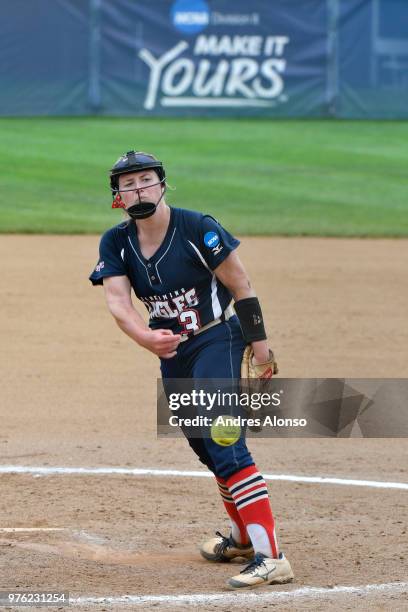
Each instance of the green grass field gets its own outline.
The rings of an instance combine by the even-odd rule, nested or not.
[[[164,161],[170,185],[177,188],[166,197],[169,204],[210,212],[234,233],[265,235],[372,236],[408,236],[408,122],[388,122],[223,120],[108,118],[14,118],[0,120],[0,232],[58,233],[99,233],[121,221],[121,212],[110,209],[111,200],[108,185],[108,169],[122,153],[134,148],[154,153]]]

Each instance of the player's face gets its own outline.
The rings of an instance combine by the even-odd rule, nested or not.
[[[152,170],[146,170],[118,176],[119,177],[119,187],[121,198],[127,208],[142,201],[151,202],[157,202],[162,194],[163,188],[159,181],[160,180],[157,174]]]

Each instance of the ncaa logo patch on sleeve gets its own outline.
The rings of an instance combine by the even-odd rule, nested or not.
[[[204,236],[204,243],[207,247],[211,248],[215,247],[219,244],[220,240],[219,235],[215,232],[207,232]]]

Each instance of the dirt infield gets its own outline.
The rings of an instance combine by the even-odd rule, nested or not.
[[[408,581],[407,490],[284,481],[268,481],[281,545],[297,573],[294,585],[257,589],[258,600],[223,591],[225,580],[242,566],[209,564],[197,555],[197,544],[218,529],[226,533],[228,523],[212,478],[184,476],[111,474],[76,474],[42,475],[0,473],[1,491],[0,528],[37,527],[38,532],[0,532],[1,573],[0,589],[69,590],[72,597],[169,596],[168,600],[134,600],[122,609],[184,609],[187,604],[179,595],[202,595],[188,604],[207,610],[246,610],[250,607],[285,610],[408,610],[408,588],[389,585]],[[0,239],[2,301],[0,314],[2,391],[1,396],[0,466],[120,467],[203,470],[184,440],[157,440],[155,430],[155,380],[159,373],[157,359],[136,346],[121,333],[104,307],[102,288],[92,288],[86,279],[97,259],[98,236],[7,236]],[[407,273],[408,240],[370,240],[246,238],[239,250],[262,303],[272,344],[278,356],[282,377],[408,377]],[[251,440],[250,447],[260,469],[267,474],[309,475],[408,483],[408,445],[405,440],[313,440]],[[78,610],[119,610],[120,600],[102,603],[83,601],[73,605]],[[336,592],[336,586],[365,588]],[[55,533],[39,530],[52,527],[63,528]],[[388,585],[370,590],[365,585]],[[221,594],[217,601],[208,594]]]

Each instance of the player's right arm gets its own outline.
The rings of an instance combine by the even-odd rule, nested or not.
[[[127,276],[104,277],[103,282],[105,297],[108,308],[120,329],[137,343],[162,358],[167,359],[175,356],[177,347],[180,341],[181,336],[175,334],[170,330],[163,329],[151,330],[146,324],[142,317],[133,306],[131,295],[131,286]]]

